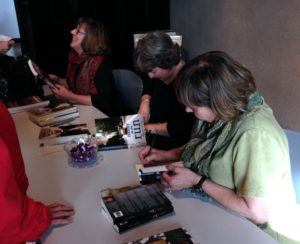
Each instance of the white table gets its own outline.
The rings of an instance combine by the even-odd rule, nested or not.
[[[231,243],[229,244],[241,243],[246,244],[261,243],[265,244],[277,242],[247,220],[237,216],[213,204],[196,199],[185,192],[165,193],[174,204],[175,213],[135,228],[122,234],[115,232],[110,224],[100,212],[99,190],[108,187],[119,187],[138,183],[138,177],[135,170],[135,164],[139,161],[137,154],[139,148],[102,152],[104,159],[101,164],[90,168],[73,168],[67,162],[67,155],[61,148],[50,152],[39,148],[37,136],[40,128],[28,120],[26,112],[13,115],[15,121],[27,172],[30,184],[29,191],[30,196],[47,204],[54,202],[60,202],[73,205],[76,211],[73,223],[64,227],[54,228],[43,236],[43,244],[80,244],[85,243],[94,244],[98,243],[108,244],[121,243],[181,226],[185,227],[193,237],[196,243],[207,244]],[[76,122],[87,122],[92,132],[94,129],[94,119],[106,116],[94,108],[87,106],[78,106],[81,116]]]

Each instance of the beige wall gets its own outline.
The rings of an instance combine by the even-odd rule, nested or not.
[[[300,131],[300,0],[245,0],[171,0],[171,29],[183,33],[183,44],[187,51],[190,59],[204,52],[211,50],[222,50],[228,53],[250,69],[253,73],[259,90],[269,105],[273,108],[275,115],[280,123],[283,127]]]

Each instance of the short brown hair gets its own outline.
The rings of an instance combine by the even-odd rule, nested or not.
[[[220,51],[212,51],[203,54],[195,58],[189,62],[183,67],[178,76],[175,83],[175,88],[176,94],[180,102],[187,106],[205,106],[211,108],[218,118],[225,121],[229,121],[235,118],[241,113],[247,111],[248,96],[256,90],[254,79],[250,71],[239,63],[231,58],[228,54]]]
[[[78,25],[83,27],[85,29],[86,33],[81,45],[84,52],[91,56],[104,54],[107,50],[109,45],[108,43],[108,39],[106,30],[103,24],[91,18],[83,17],[78,20]]]
[[[143,38],[139,40],[136,47],[134,51],[134,60],[136,68],[143,72],[151,72],[154,68],[158,67],[164,69],[170,69],[175,66],[180,62],[181,58],[181,49],[178,44],[174,43],[169,35],[162,31],[153,31],[155,32],[150,32],[146,34]]]

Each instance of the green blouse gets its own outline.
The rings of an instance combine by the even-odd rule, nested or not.
[[[213,151],[205,168],[208,176],[212,181],[235,191],[237,195],[241,196],[256,197],[265,197],[268,201],[272,201],[272,208],[269,218],[268,226],[265,230],[281,243],[294,243],[285,238],[285,236],[294,236],[294,232],[291,234],[292,229],[299,228],[300,217],[297,225],[294,227],[295,212],[288,213],[292,206],[295,206],[295,195],[292,182],[289,154],[288,143],[286,136],[284,132],[276,120],[270,107],[263,102],[254,111],[244,118],[235,131],[233,136],[217,150]],[[198,167],[198,174],[204,174],[201,171],[201,160],[197,160],[197,152],[200,154],[198,150],[202,150],[201,146],[197,145],[194,149],[191,159],[184,158],[185,162],[190,162],[187,166],[196,171]],[[193,163],[199,165],[194,167]],[[183,150],[182,155],[186,155]]]

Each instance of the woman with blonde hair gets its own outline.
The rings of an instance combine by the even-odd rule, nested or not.
[[[92,105],[108,115],[115,115],[119,113],[121,109],[121,104],[116,86],[113,78],[112,69],[110,64],[108,55],[109,47],[107,35],[105,28],[102,23],[90,18],[80,18],[77,27],[71,31],[72,39],[70,46],[72,48],[69,55],[69,61],[66,73],[66,77],[64,79],[52,74],[49,75],[51,79],[57,82],[57,89],[52,89],[57,98],[68,100],[72,102],[81,104]]]

